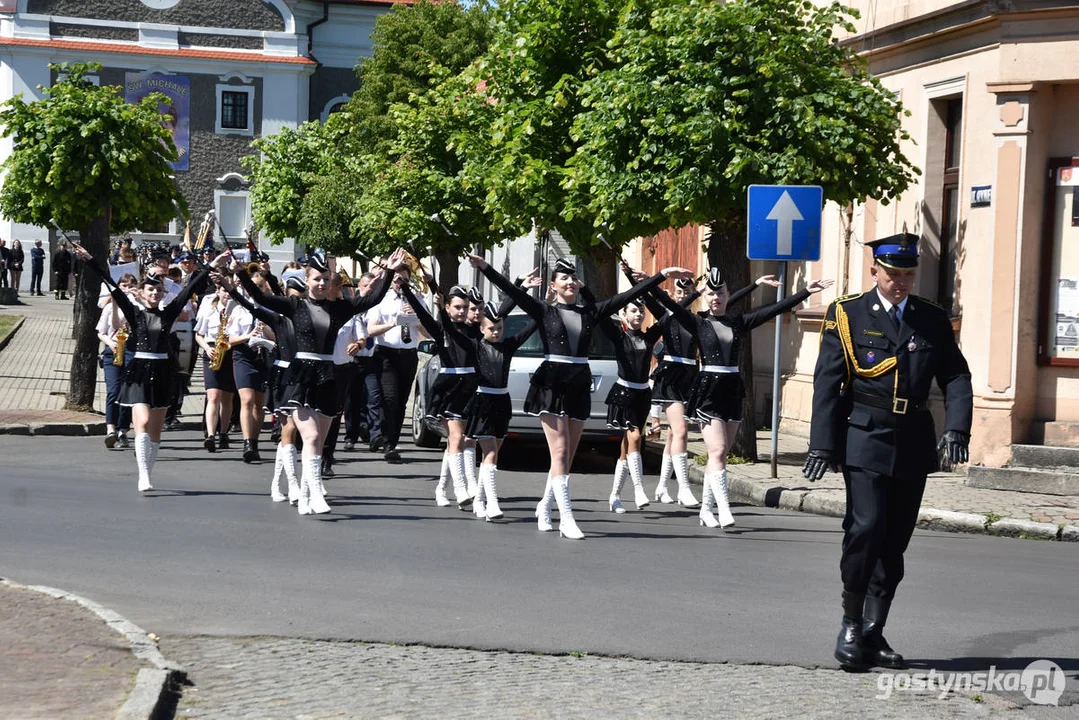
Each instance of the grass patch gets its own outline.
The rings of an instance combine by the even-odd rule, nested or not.
[[[985,522],[984,527],[987,529],[993,524],[1001,520],[1002,516],[994,512],[984,513],[985,518]]]
[[[752,464],[752,461],[746,458],[736,454],[728,454],[726,461],[726,465],[733,465]],[[702,467],[707,465],[708,457],[706,453],[702,453],[694,456],[693,461],[695,464]]]
[[[0,341],[2,341],[23,318],[21,315],[0,315]]]

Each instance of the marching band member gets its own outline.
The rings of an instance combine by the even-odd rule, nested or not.
[[[226,332],[232,349],[234,378],[241,405],[240,414],[240,423],[243,436],[243,462],[248,463],[260,462],[261,458],[258,448],[258,441],[263,421],[263,410],[267,376],[267,365],[261,349],[266,347],[267,339],[264,322],[258,321],[246,307],[241,306],[234,309],[229,316]],[[258,271],[250,278],[264,295],[272,295],[272,291],[263,271]]]
[[[584,536],[574,521],[570,499],[569,472],[583,429],[583,423],[590,415],[591,377],[588,360],[592,329],[597,319],[618,311],[639,294],[658,284],[666,277],[691,277],[690,271],[680,268],[668,268],[625,292],[602,301],[578,305],[578,294],[581,284],[577,279],[575,264],[564,258],[557,261],[552,271],[550,282],[557,301],[549,306],[534,298],[496,271],[480,256],[470,255],[469,262],[512,298],[539,325],[546,358],[533,376],[524,407],[526,413],[540,416],[551,457],[550,475],[543,496],[536,510],[538,528],[542,531],[552,530],[550,514],[552,500],[557,504],[560,515],[559,532],[562,537],[581,540]]]
[[[122,385],[123,369],[133,357],[133,352],[127,344],[128,325],[126,320],[119,311],[111,296],[107,296],[96,328],[99,339],[104,345],[100,358],[101,366],[104,371],[106,386],[106,417],[107,433],[104,440],[105,446],[110,449],[118,445],[121,449],[128,447],[127,431],[131,428],[131,410],[120,404],[120,390]],[[126,292],[131,292],[138,286],[138,280],[133,274],[125,274],[119,278],[118,285]]]
[[[230,307],[230,299],[228,289],[220,283],[215,294],[205,297],[198,310],[195,325],[196,341],[203,351],[203,374],[206,393],[206,406],[204,415],[205,431],[204,447],[210,454],[228,447],[227,425],[231,416],[236,387],[233,371],[233,353],[227,337],[227,329]]]
[[[96,272],[110,287],[114,301],[128,322],[136,355],[125,370],[120,403],[132,407],[132,417],[135,428],[135,449],[139,474],[138,491],[143,492],[153,489],[151,476],[158,452],[166,412],[172,400],[176,372],[168,335],[173,323],[186,308],[191,296],[205,284],[212,267],[206,266],[164,308],[159,308],[163,289],[158,273],[149,273],[141,284],[142,306],[136,305],[112,279],[109,273],[82,246],[76,246],[74,251],[90,272]],[[214,262],[220,262],[228,256],[222,253]]]

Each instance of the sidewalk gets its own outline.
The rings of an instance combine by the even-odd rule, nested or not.
[[[113,718],[131,720],[155,717],[178,670],[164,660],[151,637],[119,615],[92,602],[52,588],[22,586],[0,578],[0,717],[33,720],[54,720],[58,718]]]

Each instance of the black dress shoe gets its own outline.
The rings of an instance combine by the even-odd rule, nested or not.
[[[855,593],[844,591],[842,595],[843,617],[840,631],[837,639],[834,656],[844,670],[851,670],[860,671],[866,669],[862,639],[863,606],[865,598],[864,593]]]
[[[216,442],[214,436],[210,435],[204,439],[204,447],[208,453],[216,453]]]
[[[387,448],[384,454],[384,459],[388,461],[399,461],[401,458],[400,452],[396,448],[391,446],[392,447]]]
[[[221,450],[225,450],[230,449],[229,435],[225,432],[220,432],[217,437],[217,447]]]
[[[257,440],[244,439],[243,444],[243,461],[246,463],[255,463],[261,461],[257,446]]]
[[[384,436],[379,435],[370,440],[370,452],[379,452],[385,447],[386,441]]]
[[[903,669],[907,667],[903,656],[893,650],[882,635],[883,629],[886,622],[891,603],[890,599],[869,595],[865,600],[862,633],[862,640],[864,659],[867,664],[893,669]]]
[[[335,473],[333,469],[334,462],[332,458],[325,458],[324,456],[321,466],[321,473],[323,477],[334,477]]]

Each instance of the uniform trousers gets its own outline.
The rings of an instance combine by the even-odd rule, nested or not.
[[[926,474],[905,474],[899,477],[887,476],[864,468],[849,467],[844,469],[847,508],[843,523],[844,534],[840,566],[844,589],[849,592],[891,599],[904,575],[904,555],[915,527],[926,482]]]
[[[345,417],[346,423],[346,437],[355,443],[360,437],[360,427],[366,425],[368,442],[382,435],[382,401],[381,376],[377,359],[373,356],[355,358],[353,365],[354,373],[346,403]]]
[[[418,360],[417,349],[396,349],[378,345],[375,351],[381,379],[383,417],[382,430],[388,448],[396,447],[399,440],[408,399],[417,370]]]

